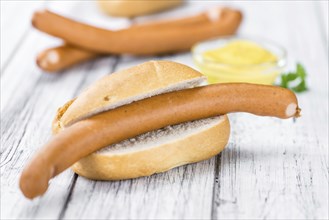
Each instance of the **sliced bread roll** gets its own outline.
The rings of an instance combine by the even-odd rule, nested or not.
[[[198,120],[170,126],[135,137],[109,146],[82,159],[73,165],[73,170],[80,175],[91,179],[106,180],[113,180],[135,178],[165,171],[178,166],[207,159],[217,154],[224,149],[229,139],[230,129],[228,118],[224,115],[216,117]],[[96,114],[116,108],[129,103],[163,93],[205,85],[207,80],[203,75],[193,69],[181,64],[168,61],[152,61],[103,77],[86,90],[75,99],[70,101],[59,109],[53,123],[53,132],[56,133],[77,122]]]

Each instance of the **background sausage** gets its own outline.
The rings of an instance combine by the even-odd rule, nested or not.
[[[226,35],[233,34],[236,30],[240,23],[242,16],[240,12],[231,9],[223,8],[218,13],[218,17],[213,15],[217,13],[210,13],[206,22],[202,22],[206,16],[203,15],[198,24],[199,19],[195,19],[198,21],[194,26],[194,18],[190,25],[173,26],[174,22],[161,25],[148,25],[116,31],[107,30],[80,23],[69,19],[48,11],[44,11],[35,13],[31,23],[38,29],[49,34],[63,39],[70,44],[89,50],[101,53],[120,54],[125,53],[135,55],[151,55],[172,52],[177,52],[187,50],[194,44],[199,41],[221,35]],[[155,26],[161,27],[156,29]],[[142,27],[144,31],[140,31]]]
[[[97,53],[95,53],[68,45],[64,45],[56,47],[47,49],[47,50],[41,52],[37,57],[36,62],[39,67],[44,70],[48,72],[52,72],[62,70],[72,66],[76,64],[96,57],[99,56]]]
[[[57,47],[47,49],[41,52],[37,57],[36,63],[39,67],[45,71],[50,72],[54,72],[62,70],[72,66],[78,63],[97,57],[97,53],[93,52],[77,47],[70,45],[65,44]],[[137,30],[142,31],[145,29],[153,28],[156,29],[163,28],[189,26],[200,25],[204,23],[209,21],[210,13],[203,13],[198,15],[180,19],[161,21],[151,22],[143,24],[138,24],[134,25],[129,28],[131,30]],[[220,13],[220,9],[216,9],[217,13]],[[46,11],[41,13],[50,13]]]

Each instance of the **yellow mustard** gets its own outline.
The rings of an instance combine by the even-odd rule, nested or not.
[[[248,40],[235,40],[227,43],[221,47],[214,49],[204,51],[201,55],[202,57],[202,63],[200,60],[196,60],[197,64],[202,72],[208,77],[209,83],[226,82],[244,82],[264,84],[273,84],[280,71],[277,66],[278,59],[276,55],[258,44]]]

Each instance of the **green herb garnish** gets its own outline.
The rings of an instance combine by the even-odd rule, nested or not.
[[[299,63],[297,63],[296,70],[297,71],[293,72],[283,73],[281,76],[281,81],[280,86],[286,88],[290,89],[297,93],[303,92],[308,90],[306,82],[306,77],[307,75],[304,67]]]

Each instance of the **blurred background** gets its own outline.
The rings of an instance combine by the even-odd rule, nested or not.
[[[60,45],[62,41],[51,36],[39,32],[31,27],[31,18],[34,11],[42,9],[47,9],[72,19],[92,25],[112,30],[117,30],[127,28],[133,24],[137,24],[191,16],[218,6],[232,7],[242,11],[243,15],[243,19],[241,25],[237,31],[238,35],[260,39],[267,39],[282,45],[287,52],[289,61],[288,65],[294,66],[296,60],[306,63],[314,64],[314,60],[318,61],[318,52],[313,48],[318,44],[322,43],[318,48],[322,47],[325,53],[328,48],[328,1],[292,1],[281,3],[277,2],[255,1],[185,1],[180,5],[164,10],[146,15],[142,14],[134,17],[113,16],[104,12],[96,1],[1,1],[1,70],[4,71],[17,51],[23,46],[34,44],[33,49],[29,50],[29,54],[28,58],[32,59],[43,50],[50,47]],[[184,57],[180,61],[184,63]]]

